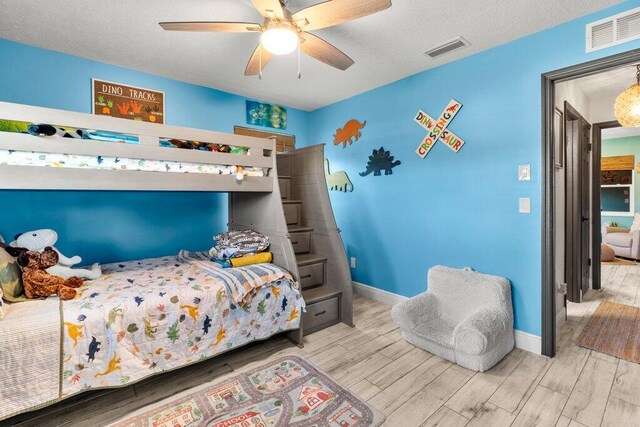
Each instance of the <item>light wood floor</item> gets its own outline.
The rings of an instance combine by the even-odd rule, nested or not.
[[[301,355],[311,361],[387,416],[386,427],[436,426],[627,426],[640,425],[640,366],[578,347],[574,342],[600,301],[607,299],[640,305],[640,266],[603,266],[604,290],[588,294],[586,303],[569,305],[569,318],[559,334],[560,351],[556,358],[549,359],[516,349],[489,372],[477,373],[459,367],[403,341],[390,316],[390,306],[360,296],[355,299],[355,328],[338,325],[306,337],[304,349],[297,348],[287,338],[277,337],[238,350],[210,361],[155,377],[124,389],[95,392],[13,420],[24,425],[67,425],[100,426],[134,410],[208,381],[215,381],[239,371],[249,370],[287,354]]]

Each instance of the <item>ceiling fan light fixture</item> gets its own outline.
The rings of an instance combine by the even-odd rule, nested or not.
[[[272,25],[263,32],[261,36],[261,42],[266,50],[275,55],[283,55],[291,53],[297,48],[299,41],[297,32],[290,27],[285,25]]]
[[[614,106],[614,111],[617,119],[623,127],[640,127],[640,64],[637,67],[637,83],[631,86],[617,97]]]

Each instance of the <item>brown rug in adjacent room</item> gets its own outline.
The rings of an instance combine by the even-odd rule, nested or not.
[[[585,327],[578,339],[577,345],[640,364],[640,308],[606,301],[602,302]]]
[[[208,383],[146,407],[117,421],[113,426],[137,426],[228,427],[248,426],[252,427],[301,426],[379,426],[386,420],[382,414],[339,385],[330,377],[303,359],[295,356],[288,356],[243,374],[215,383]]]

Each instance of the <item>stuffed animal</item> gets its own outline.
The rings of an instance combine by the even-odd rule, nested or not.
[[[92,265],[90,269],[71,268],[83,260],[78,256],[68,258],[55,248],[54,245],[57,241],[58,237],[57,233],[49,228],[26,232],[15,236],[15,240],[9,246],[16,247],[25,248],[30,251],[42,252],[47,247],[51,247],[58,253],[58,259],[57,263],[47,269],[47,272],[54,276],[58,276],[67,279],[74,277],[78,277],[89,280],[95,279],[101,276],[102,272],[100,267],[97,263]]]
[[[43,298],[55,295],[59,296],[63,300],[67,300],[75,298],[78,294],[77,288],[81,287],[84,282],[81,278],[73,277],[66,279],[49,274],[46,270],[56,265],[59,257],[57,252],[52,247],[46,246],[42,252],[35,251],[31,251],[25,248],[15,247],[7,247],[6,249],[12,256],[17,257],[17,262],[22,268],[22,273],[23,285],[26,297],[30,299]]]

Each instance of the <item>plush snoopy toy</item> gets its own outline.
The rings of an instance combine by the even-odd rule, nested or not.
[[[67,279],[74,276],[89,280],[95,279],[101,276],[102,272],[100,267],[97,263],[92,265],[90,269],[71,268],[82,261],[81,257],[75,256],[69,258],[63,255],[54,245],[57,241],[58,237],[57,233],[49,228],[26,232],[15,236],[15,240],[9,244],[13,247],[22,247],[32,251],[42,252],[47,246],[51,246],[58,253],[59,257],[58,264],[46,270],[49,274]]]

